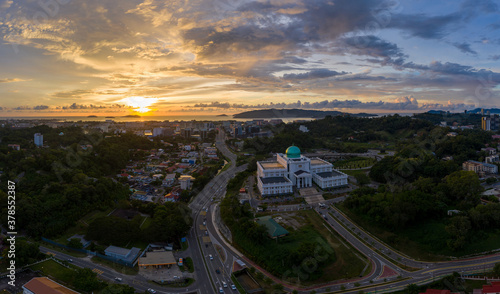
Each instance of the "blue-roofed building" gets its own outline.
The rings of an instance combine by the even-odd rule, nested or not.
[[[270,216],[266,216],[258,218],[257,217],[256,221],[258,224],[263,225],[266,227],[269,237],[273,238],[273,239],[285,236],[289,234],[289,232],[279,224]]]
[[[309,158],[302,155],[300,149],[295,146],[291,146],[287,149],[285,154],[277,153],[275,161],[258,161],[257,166],[258,185],[259,190],[263,196],[289,194],[293,192],[293,187],[300,188],[312,187],[313,182],[322,189],[332,188],[346,186],[348,183],[348,176],[340,171],[334,170],[332,164],[319,158]]]
[[[133,263],[140,253],[142,249],[134,247],[130,249],[113,246],[111,245],[105,249],[105,255],[108,256],[121,260],[126,262]]]

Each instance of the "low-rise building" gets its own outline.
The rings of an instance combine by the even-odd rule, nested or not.
[[[494,164],[478,162],[478,161],[469,160],[464,162],[462,166],[464,171],[474,171],[474,172],[482,175],[483,174],[497,174],[498,172],[498,166]]]
[[[64,286],[46,277],[35,277],[28,282],[22,286],[23,294],[79,294],[79,293]]]

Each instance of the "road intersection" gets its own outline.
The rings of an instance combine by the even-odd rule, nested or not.
[[[64,260],[73,259],[73,265],[94,269],[102,278],[112,281],[117,277],[122,278],[122,283],[132,286],[139,292],[143,292],[150,288],[154,289],[159,293],[218,293],[221,286],[225,293],[237,293],[237,290],[230,290],[232,262],[239,259],[261,271],[275,282],[283,284],[286,291],[296,290],[300,293],[309,293],[314,290],[318,293],[341,291],[345,293],[372,292],[384,293],[403,289],[409,284],[425,284],[454,272],[471,273],[492,268],[496,262],[500,262],[500,253],[480,257],[442,262],[428,262],[416,260],[390,247],[356,225],[332,204],[325,209],[315,205],[286,205],[274,207],[274,211],[292,211],[302,209],[313,209],[323,217],[326,226],[338,233],[372,264],[372,270],[363,276],[349,280],[336,281],[316,286],[306,287],[290,284],[268,273],[239,252],[224,238],[216,221],[217,203],[226,193],[226,187],[230,179],[238,173],[246,169],[246,165],[238,167],[235,166],[237,156],[226,147],[224,131],[220,131],[216,140],[216,147],[229,161],[229,167],[220,173],[206,185],[190,203],[194,224],[187,237],[189,248],[185,254],[191,256],[195,269],[195,282],[187,288],[167,288],[152,284],[139,275],[131,276],[120,273],[106,267],[95,264],[83,258],[77,258],[40,246],[42,253],[51,252],[56,258]],[[344,201],[344,196],[325,201],[329,204]],[[224,289],[223,282],[230,286]]]

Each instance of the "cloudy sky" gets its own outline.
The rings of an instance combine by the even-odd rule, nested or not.
[[[352,112],[412,112],[440,109],[455,111],[477,107],[500,107],[500,1],[496,0],[419,0],[193,0],[0,0],[0,116],[8,116],[113,113],[147,113],[156,115],[186,113],[232,113],[268,107],[337,110]]]

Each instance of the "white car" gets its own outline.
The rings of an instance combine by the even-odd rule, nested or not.
[[[209,256],[210,260],[213,260],[213,256],[210,254]]]
[[[222,283],[224,288],[227,288],[227,283],[223,281]]]
[[[232,291],[233,290],[237,290],[236,286],[233,284],[231,286]]]
[[[219,287],[219,293],[224,293],[224,291],[222,287]]]
[[[149,287],[148,292],[155,294],[156,292],[157,291],[151,288],[150,289]]]
[[[116,277],[115,276],[115,281],[120,282],[122,281],[122,278]]]

